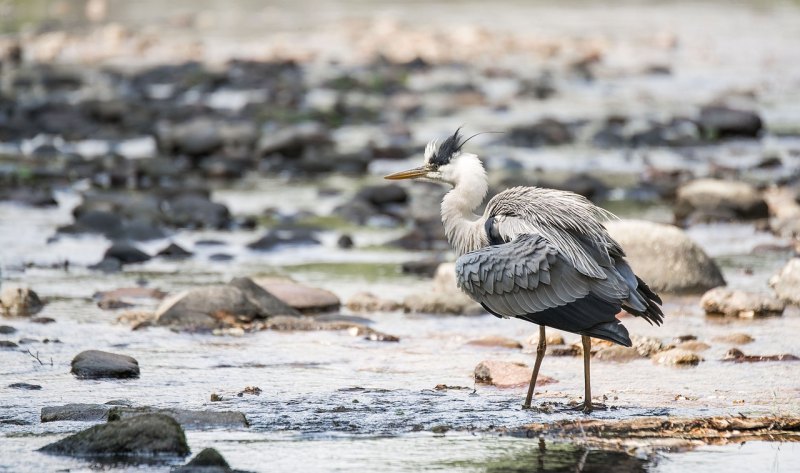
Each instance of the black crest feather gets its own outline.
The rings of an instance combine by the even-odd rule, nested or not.
[[[448,164],[453,156],[460,152],[462,148],[468,141],[477,136],[489,133],[502,133],[493,131],[477,133],[465,139],[463,137],[460,132],[462,127],[459,127],[453,134],[443,141],[433,153],[429,162],[436,166],[440,166]]]
[[[430,160],[431,163],[437,166],[440,166],[448,164],[453,156],[460,151],[465,142],[462,139],[462,135],[460,134],[461,126],[452,135],[445,139],[434,153]]]

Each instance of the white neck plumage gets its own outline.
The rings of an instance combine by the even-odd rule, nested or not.
[[[441,206],[441,214],[446,236],[453,249],[459,256],[488,245],[488,239],[483,227],[484,223],[474,212],[482,203],[488,191],[488,178],[481,162],[475,154],[462,153],[449,164],[447,180],[454,187],[443,198]]]

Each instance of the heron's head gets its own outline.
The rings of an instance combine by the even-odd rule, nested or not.
[[[485,175],[482,165],[476,155],[462,152],[462,147],[470,138],[464,139],[458,128],[451,136],[440,142],[434,139],[426,146],[423,165],[419,167],[394,173],[383,177],[388,180],[421,179],[447,183],[454,186],[461,181],[465,173],[473,174],[478,173]]]

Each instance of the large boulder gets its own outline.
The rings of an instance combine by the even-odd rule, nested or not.
[[[164,455],[187,456],[190,451],[183,430],[175,419],[161,414],[146,414],[127,419],[101,424],[69,436],[61,440],[42,447],[40,451],[53,454],[76,456],[107,456],[145,457],[150,458],[155,455]]]
[[[789,304],[800,305],[800,258],[792,258],[784,267],[781,271],[770,279],[769,283],[779,298]]]
[[[785,308],[785,303],[770,294],[751,292],[739,290],[734,290],[724,287],[717,287],[705,293],[701,299],[700,304],[708,315],[737,316],[743,318],[751,318],[768,316],[781,315]]]
[[[760,117],[756,112],[738,109],[720,105],[709,105],[702,108],[698,120],[699,124],[708,137],[713,138],[738,137],[757,137],[763,128],[763,123]]]
[[[682,294],[699,294],[715,287],[725,285],[725,281],[715,262],[694,242],[688,237],[684,231],[674,226],[639,220],[608,221],[605,225],[612,237],[618,241],[627,255],[627,259],[638,276],[642,279],[655,291]]]
[[[176,295],[165,300],[156,311],[157,324],[162,325],[179,327],[186,330],[211,330],[233,325],[237,323],[250,323],[257,319],[263,319],[276,315],[297,315],[297,311],[248,278],[236,278],[229,284],[200,287]]]
[[[681,221],[688,219],[706,221],[724,221],[767,218],[770,213],[766,202],[759,191],[748,183],[710,179],[697,179],[686,184],[678,189],[675,210],[676,220]]]
[[[466,315],[474,315],[486,313],[482,307],[458,288],[456,284],[454,263],[441,263],[437,269],[433,279],[432,290],[410,295],[403,300],[404,309],[409,312]]]
[[[131,357],[97,350],[88,350],[80,353],[72,360],[72,374],[81,379],[120,378],[135,378],[139,377],[140,371],[138,361]]]

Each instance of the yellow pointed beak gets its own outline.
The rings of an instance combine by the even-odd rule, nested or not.
[[[383,177],[384,179],[391,180],[396,180],[411,179],[416,178],[423,177],[428,173],[428,169],[424,167],[420,167],[411,169],[394,173]]]

